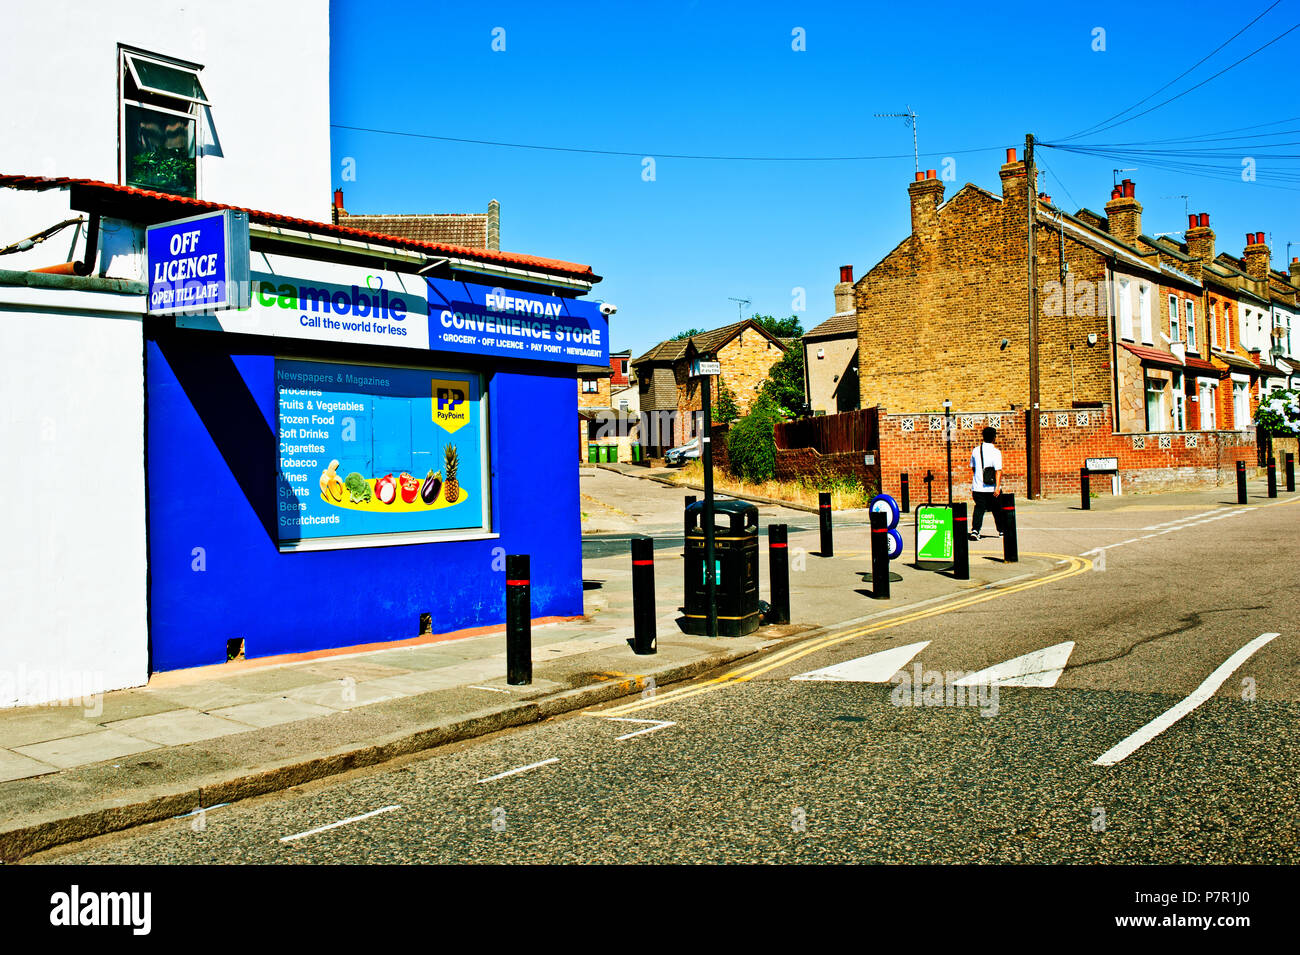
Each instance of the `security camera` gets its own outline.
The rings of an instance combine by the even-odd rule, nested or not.
[[[601,313],[606,316],[611,316],[617,312],[617,306],[611,303],[605,302],[600,305],[599,309]]]

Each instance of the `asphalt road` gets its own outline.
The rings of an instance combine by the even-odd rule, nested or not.
[[[1300,861],[1300,660],[1295,562],[1300,503],[1264,507],[1057,516],[1028,533],[1021,547],[1078,555],[1080,545],[1107,549],[1063,566],[1052,582],[966,596],[960,607],[790,645],[724,679],[691,684],[341,778],[49,852],[31,861],[91,863],[228,862],[1008,862],[1231,863]],[[834,682],[790,677],[920,643],[899,669],[940,683],[935,705],[891,682]],[[965,674],[1068,643],[1056,659],[1036,659],[1023,680],[1051,685],[954,688]],[[1097,761],[1127,740],[1130,748],[1104,766]],[[1159,734],[1146,728],[1164,714],[1167,724]]]

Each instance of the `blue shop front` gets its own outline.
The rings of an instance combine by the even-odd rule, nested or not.
[[[145,330],[146,438],[151,669],[157,671],[225,662],[238,640],[249,658],[393,641],[500,625],[505,618],[505,554],[529,554],[534,618],[583,614],[579,494],[573,419],[575,364],[608,364],[608,322],[597,302],[578,298],[599,279],[586,266],[485,250],[458,249],[361,234],[325,223],[283,227],[271,215],[223,210],[222,240],[184,236],[197,227],[168,220],[149,234],[150,313]],[[214,275],[230,289],[224,307],[215,307]]]

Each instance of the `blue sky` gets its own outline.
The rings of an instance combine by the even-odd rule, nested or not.
[[[351,212],[471,212],[502,202],[502,248],[591,264],[604,279],[593,295],[617,304],[612,347],[638,352],[686,327],[716,327],[737,317],[736,297],[752,300],[745,313],[798,314],[807,330],[831,314],[839,265],[852,263],[859,277],[910,231],[906,187],[913,174],[911,131],[901,119],[876,119],[872,114],[916,110],[923,170],[953,160],[948,195],[968,181],[997,192],[1004,148],[1022,145],[1027,131],[1050,143],[1098,122],[1153,93],[1247,24],[1273,2],[1146,4],[1098,2],[963,4],[623,3],[367,3],[331,0],[331,123],[451,137],[633,152],[635,156],[604,156],[445,142],[333,129],[334,177]],[[1220,251],[1241,252],[1246,232],[1267,232],[1276,268],[1285,268],[1286,242],[1300,256],[1300,182],[1268,180],[1300,168],[1268,153],[1300,154],[1284,144],[1300,140],[1300,112],[1288,82],[1300,44],[1300,29],[1198,90],[1127,124],[1077,140],[1097,144],[1149,142],[1287,120],[1215,144],[1214,169],[1170,170],[1156,164],[1044,150],[1040,187],[1068,211],[1105,206],[1115,166],[1131,167],[1148,234],[1182,229],[1186,193],[1192,212],[1209,211]],[[1140,107],[1146,109],[1219,71],[1300,22],[1300,3],[1285,0],[1206,63]],[[703,161],[663,158],[669,153],[738,156],[900,156],[872,161],[826,162]],[[1256,160],[1257,179],[1242,181],[1245,157]],[[655,181],[643,180],[644,156],[655,157]],[[793,311],[795,288],[806,289],[806,311]],[[356,181],[342,181],[343,162],[355,160]],[[504,29],[505,51],[492,50],[494,29]],[[806,50],[792,50],[794,29],[804,30]]]

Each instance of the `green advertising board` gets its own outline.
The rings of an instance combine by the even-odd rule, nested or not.
[[[918,568],[934,570],[945,569],[953,564],[953,521],[952,510],[946,506],[921,505],[917,508],[916,525],[916,564]]]

